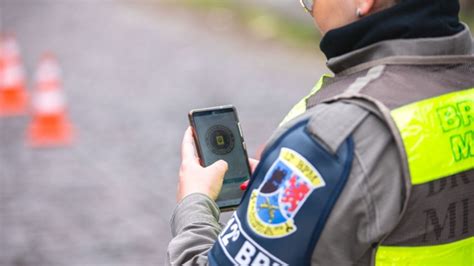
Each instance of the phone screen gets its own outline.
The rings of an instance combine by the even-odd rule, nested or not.
[[[244,192],[240,188],[241,183],[249,179],[250,174],[249,170],[248,159],[240,127],[235,109],[231,107],[227,108],[219,108],[213,109],[206,109],[202,111],[192,111],[193,124],[200,152],[201,159],[204,166],[208,166],[221,159],[225,160],[228,164],[228,170],[225,175],[222,189],[216,202],[220,208],[224,208],[238,205]]]

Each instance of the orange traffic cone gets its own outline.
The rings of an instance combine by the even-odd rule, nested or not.
[[[67,117],[65,97],[62,91],[60,76],[61,75],[59,66],[54,56],[48,54],[43,56],[39,64],[36,75],[36,89],[33,102],[33,118],[28,130],[28,140],[30,145],[37,147],[57,146],[70,144],[73,140],[73,128]]]
[[[27,111],[28,97],[26,90],[26,84],[24,76],[24,70],[21,61],[20,53],[18,45],[14,37],[12,36],[4,36],[0,41],[0,116],[7,116],[22,115]]]

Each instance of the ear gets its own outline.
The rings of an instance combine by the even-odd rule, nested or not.
[[[357,3],[357,7],[359,11],[361,16],[365,16],[369,14],[374,10],[375,6],[375,0],[358,0]]]

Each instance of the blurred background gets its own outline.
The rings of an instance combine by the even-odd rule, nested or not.
[[[166,247],[170,239],[169,220],[174,207],[181,138],[188,124],[187,114],[190,109],[233,103],[238,109],[250,156],[254,156],[290,108],[311,89],[322,74],[328,72],[318,46],[319,39],[310,16],[304,12],[296,0],[162,0],[0,0],[0,30],[3,42],[2,52],[12,59],[1,63],[4,70],[10,67],[11,83],[16,86],[16,96],[5,95],[20,110],[27,100],[33,103],[35,112],[17,110],[16,115],[0,114],[0,265],[82,265],[162,265],[165,259]],[[474,0],[464,0],[463,5],[463,19],[472,26],[474,22]],[[52,139],[45,136],[54,130]]]

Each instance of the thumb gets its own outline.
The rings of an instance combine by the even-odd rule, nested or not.
[[[227,171],[228,170],[228,166],[227,162],[223,160],[218,160],[220,161],[217,161],[208,167],[208,169],[212,170],[214,172],[219,175],[223,177]]]

